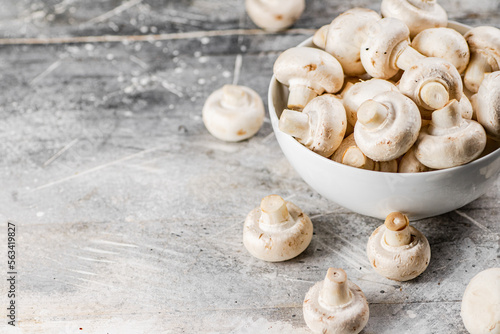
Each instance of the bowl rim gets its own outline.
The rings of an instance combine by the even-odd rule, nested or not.
[[[468,163],[453,167],[442,169],[437,169],[429,171],[417,173],[407,173],[376,171],[367,170],[346,165],[335,161],[327,157],[324,157],[310,150],[296,140],[291,136],[281,131],[278,125],[279,120],[273,101],[273,88],[277,85],[283,85],[277,81],[274,73],[269,84],[268,95],[268,109],[270,116],[272,126],[276,136],[278,131],[293,141],[295,146],[300,150],[303,150],[304,154],[310,155],[314,158],[324,159],[335,166],[348,169],[348,171],[373,174],[373,173],[377,173],[377,175],[397,175],[398,177],[411,178],[425,177],[447,173],[466,168],[473,168],[477,165],[482,165],[485,160],[500,158],[500,147],[489,153]],[[469,30],[473,27],[455,21],[449,21],[447,26],[464,35]],[[313,36],[311,36],[296,46],[298,47],[314,47],[312,42]]]

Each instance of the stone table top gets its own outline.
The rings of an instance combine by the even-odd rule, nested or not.
[[[462,295],[469,280],[481,270],[500,265],[500,221],[498,181],[483,197],[453,212],[414,223],[427,237],[432,247],[432,260],[426,272],[413,281],[400,283],[381,278],[372,269],[364,251],[368,236],[382,221],[351,212],[317,195],[292,169],[278,147],[268,117],[256,136],[240,143],[224,143],[209,135],[203,124],[200,110],[209,93],[227,83],[238,83],[255,89],[265,101],[274,61],[281,51],[298,44],[343,11],[356,6],[379,9],[379,1],[309,0],[302,18],[289,30],[279,34],[261,32],[247,17],[243,1],[77,0],[1,1],[0,26],[0,181],[2,268],[0,331],[6,333],[309,333],[302,316],[302,301],[307,290],[324,276],[328,267],[343,267],[352,281],[362,288],[370,304],[370,320],[362,333],[466,333],[459,314]],[[248,212],[259,204],[262,197],[275,192],[300,206],[312,219],[316,231],[311,244],[301,256],[283,263],[266,263],[249,256],[242,243],[242,223]],[[497,0],[440,0],[451,19],[472,25],[488,24],[500,27],[500,8]],[[16,225],[16,328],[7,325],[7,222]]]

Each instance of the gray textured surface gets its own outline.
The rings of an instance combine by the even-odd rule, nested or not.
[[[18,317],[20,333],[307,333],[301,310],[303,296],[313,283],[323,278],[329,266],[341,267],[364,291],[370,304],[371,317],[363,333],[465,333],[459,314],[461,297],[468,281],[480,270],[500,265],[499,182],[484,196],[458,211],[414,223],[428,238],[432,248],[432,260],[426,273],[409,283],[394,283],[373,273],[364,253],[367,238],[380,221],[354,214],[320,197],[297,176],[278,149],[268,119],[256,137],[241,143],[223,143],[210,136],[201,122],[201,108],[206,97],[216,88],[235,81],[253,88],[265,99],[274,60],[281,51],[298,43],[344,10],[358,5],[377,9],[379,3],[367,0],[347,1],[308,0],[306,11],[294,28],[304,29],[282,34],[259,34],[245,15],[243,1],[181,1],[115,0],[1,1],[0,30],[4,38],[25,38],[20,44],[0,46],[0,197],[2,220],[1,245],[5,245],[5,223],[8,219],[18,225],[19,299]],[[277,193],[301,206],[312,218],[316,233],[306,253],[286,263],[267,264],[251,257],[241,244],[242,222],[247,213],[269,193]],[[500,26],[500,9],[497,1],[441,0],[451,18],[471,25],[488,24]],[[121,42],[58,43],[34,46],[37,41],[55,37],[81,37],[107,35],[122,36]],[[241,28],[242,32],[225,36],[216,31]],[[6,286],[2,283],[0,301],[6,306]],[[6,327],[5,314],[0,312],[0,329]],[[136,42],[137,36],[147,36],[148,41]],[[240,55],[241,67],[234,68]]]

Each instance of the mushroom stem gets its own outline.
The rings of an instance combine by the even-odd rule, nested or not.
[[[434,81],[426,83],[420,88],[420,98],[423,103],[424,108],[431,110],[434,110],[443,108],[449,100],[449,94],[447,89],[442,83]]]
[[[420,53],[416,50],[410,46],[409,46],[407,41],[404,41],[394,48],[396,49],[394,50],[403,49],[402,51],[399,51],[399,56],[397,53],[396,55],[397,59],[396,60],[396,66],[401,69],[406,71],[409,68],[416,62],[426,57]]]
[[[456,100],[452,100],[451,102],[447,104],[444,108],[437,110],[432,113],[432,123],[435,127],[444,128],[450,128],[455,126],[459,126],[462,118],[460,113],[458,109],[459,105]]]
[[[484,78],[485,73],[491,72],[492,68],[487,61],[486,57],[482,56],[483,55],[476,53],[472,53],[471,59],[467,68],[465,72],[464,81],[466,88],[472,92],[477,93],[480,85]]]
[[[350,146],[352,147],[347,148],[342,157],[342,164],[348,165],[353,167],[367,169],[373,169],[374,165],[373,161],[365,156],[359,148],[355,146]]]
[[[287,106],[289,109],[302,110],[307,104],[310,101],[318,95],[316,91],[309,87],[305,85],[301,84],[293,84],[291,81],[289,88],[289,96]]]
[[[373,129],[379,126],[384,122],[388,115],[388,107],[381,103],[377,102],[373,100],[368,100],[361,105],[358,110],[357,115],[358,121],[360,122],[368,128]]]
[[[344,305],[348,303],[352,297],[348,285],[347,275],[346,275],[345,271],[339,268],[329,268],[325,277],[322,288],[319,295],[319,302],[322,306],[331,307],[336,307]]]
[[[305,113],[300,112],[295,110],[285,109],[282,113],[279,122],[279,126],[280,130],[296,138],[303,139],[307,138],[309,135],[309,116]]]
[[[386,230],[384,236],[385,242],[390,246],[396,247],[401,246],[408,245],[411,241],[411,235],[408,227],[409,223],[407,216],[399,212],[393,212],[387,216],[384,223]]]
[[[262,199],[260,207],[262,213],[261,218],[261,223],[268,225],[278,225],[285,222],[289,220],[289,213],[287,208],[286,203],[283,198],[278,195],[268,195]]]
[[[234,108],[243,105],[247,102],[245,99],[246,95],[245,91],[240,86],[236,85],[228,85],[223,85],[222,92],[223,92],[221,100],[221,104],[225,107],[230,108]]]

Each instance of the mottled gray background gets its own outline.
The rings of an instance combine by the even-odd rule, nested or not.
[[[382,221],[355,214],[319,196],[302,181],[286,161],[275,140],[268,118],[257,136],[241,143],[224,143],[210,136],[202,124],[201,109],[206,97],[215,89],[232,82],[250,86],[265,99],[274,61],[280,52],[299,43],[341,12],[358,5],[378,10],[379,1],[311,0],[294,29],[282,34],[261,34],[245,14],[243,1],[75,0],[1,0],[0,7],[0,208],[2,224],[1,245],[6,245],[6,220],[17,223],[18,299],[18,333],[307,333],[301,308],[304,295],[313,283],[323,278],[328,267],[342,267],[363,290],[369,302],[371,317],[363,333],[465,333],[459,314],[461,297],[468,281],[479,271],[499,264],[500,215],[498,182],[486,195],[459,210],[414,223],[428,238],[432,248],[432,260],[425,274],[408,283],[394,283],[375,274],[365,256],[365,245],[369,235]],[[299,205],[311,216],[315,227],[314,239],[304,254],[286,263],[269,264],[253,258],[244,249],[241,239],[243,219],[262,197],[275,192]],[[472,25],[488,24],[500,27],[500,8],[497,0],[440,0],[452,19]],[[7,306],[6,283],[2,283],[0,294],[1,309]],[[0,329],[6,327],[5,312],[0,312]],[[104,42],[106,34],[115,36],[113,42]],[[2,261],[6,277],[6,249]]]

